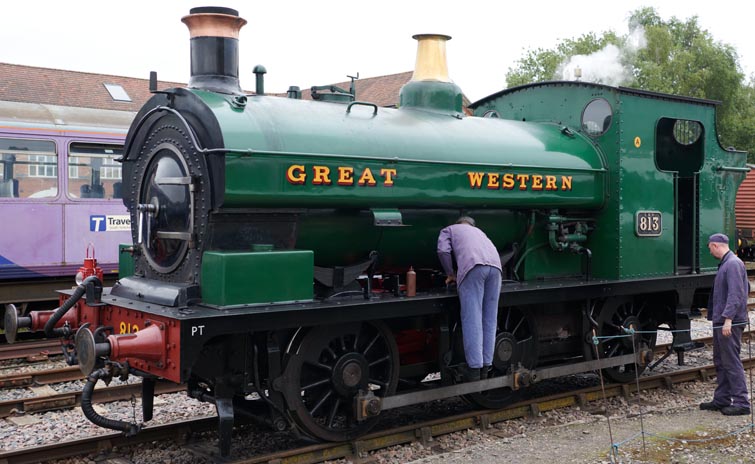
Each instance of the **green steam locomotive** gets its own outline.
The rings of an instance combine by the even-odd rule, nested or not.
[[[143,418],[150,419],[156,378],[187,384],[189,394],[218,406],[221,454],[229,454],[234,415],[243,410],[280,430],[293,429],[320,440],[347,440],[369,431],[383,410],[460,394],[484,408],[504,406],[526,387],[544,378],[601,369],[614,381],[631,381],[650,363],[659,325],[676,330],[673,347],[680,356],[694,345],[688,333],[691,310],[705,303],[717,267],[706,251],[706,237],[715,232],[735,233],[734,198],[747,170],[745,153],[720,148],[715,129],[715,102],[581,82],[548,82],[507,89],[462,108],[462,92],[447,76],[444,35],[420,35],[414,79],[402,89],[398,110],[338,95],[325,102],[265,95],[261,77],[255,95],[244,95],[238,84],[238,31],[245,23],[234,9],[196,7],[183,19],[191,31],[192,73],[188,88],[156,90],[129,130],[123,162],[124,202],[131,213],[133,244],[114,287],[101,290],[95,277],[86,279],[56,311],[25,318],[6,312],[6,331],[24,327],[74,338],[77,361],[89,377],[83,401],[86,417],[105,427],[136,433],[142,426],[101,417],[89,404],[95,382],[132,374],[144,377]],[[457,367],[463,362],[456,293],[445,286],[435,249],[439,230],[463,215],[473,216],[501,252],[504,269],[493,377],[477,382],[461,383]],[[416,295],[405,277],[411,268],[417,273]]]

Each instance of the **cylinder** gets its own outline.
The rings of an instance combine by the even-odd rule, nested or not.
[[[416,273],[412,267],[410,267],[406,275],[406,297],[412,297],[416,296]]]

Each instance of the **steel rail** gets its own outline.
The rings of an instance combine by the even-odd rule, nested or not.
[[[72,408],[80,405],[82,391],[68,392],[45,396],[6,400],[0,402],[0,418],[6,418],[14,415]],[[100,403],[128,400],[133,396],[139,396],[141,392],[141,383],[134,383],[94,389],[93,402]],[[186,386],[164,381],[157,381],[155,388],[155,394],[175,393],[186,390]]]
[[[0,388],[14,388],[43,385],[81,380],[85,377],[77,365],[60,368],[9,374],[0,376]]]
[[[123,446],[133,446],[154,441],[165,442],[185,443],[188,436],[194,433],[204,432],[217,428],[217,417],[206,417],[199,419],[193,419],[145,428],[138,435],[127,437],[120,433],[110,433],[86,438],[60,442],[53,444],[30,448],[24,448],[12,451],[0,452],[0,463],[7,464],[29,464],[56,460],[89,454]]]
[[[0,345],[0,360],[5,360],[20,359],[32,357],[44,357],[62,354],[60,347],[61,343],[59,339],[51,340],[40,340],[26,341],[13,344],[4,343]]]

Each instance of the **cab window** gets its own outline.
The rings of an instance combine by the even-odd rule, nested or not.
[[[598,98],[593,100],[587,104],[582,114],[582,122],[581,120],[582,129],[586,134],[592,137],[596,137],[602,135],[610,128],[612,120],[612,109],[608,101],[602,98]]]

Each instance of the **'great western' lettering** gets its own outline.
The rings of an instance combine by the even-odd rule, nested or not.
[[[572,190],[572,176],[563,176],[532,174],[513,173],[469,172],[467,173],[471,189],[480,189],[484,188],[492,190],[528,190],[539,191]]]
[[[398,177],[396,168],[376,168],[372,169],[368,167],[361,169],[357,169],[351,166],[339,166],[333,169],[327,166],[317,165],[307,168],[303,165],[290,165],[286,172],[286,178],[288,182],[294,185],[302,185],[308,183],[312,185],[328,185],[351,186],[355,185],[359,186],[372,187],[380,185],[386,187],[392,187],[394,184],[394,179]]]

